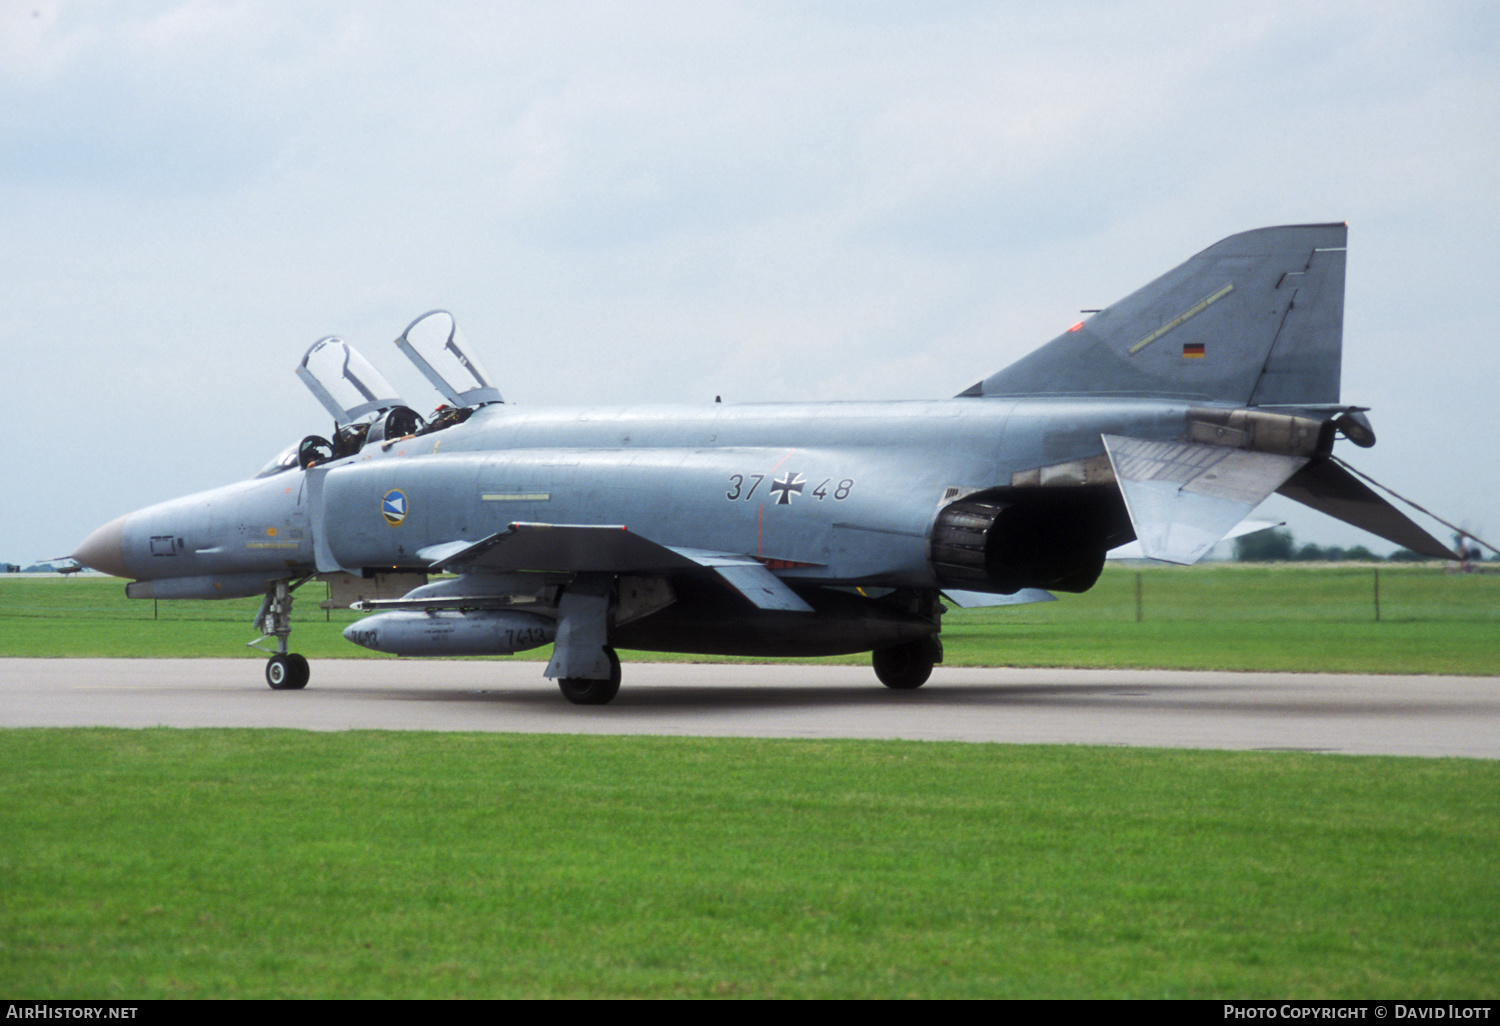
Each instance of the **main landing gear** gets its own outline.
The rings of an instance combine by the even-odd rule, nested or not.
[[[291,584],[285,579],[274,582],[268,589],[266,598],[255,621],[256,627],[263,632],[262,638],[250,643],[251,648],[270,637],[276,638],[277,650],[267,662],[265,673],[267,683],[274,690],[300,690],[306,686],[310,678],[310,667],[305,656],[288,652],[288,641],[291,630],[290,613],[293,600],[291,592],[310,578],[304,578]]]
[[[570,703],[581,705],[604,705],[616,698],[621,682],[621,665],[617,653],[607,644],[610,609],[614,600],[615,582],[611,576],[600,574],[580,574],[561,594],[558,601],[558,623],[552,658],[543,674],[556,680],[563,695]]]
[[[928,680],[935,665],[944,659],[941,641],[933,636],[904,644],[876,650],[872,654],[872,664],[878,679],[887,687],[899,690],[909,690],[919,688]]]
[[[620,688],[622,676],[620,661],[613,647],[605,647],[603,651],[608,660],[611,675],[606,679],[568,678],[558,678],[558,685],[564,697],[571,703],[581,705],[605,705],[615,698]]]

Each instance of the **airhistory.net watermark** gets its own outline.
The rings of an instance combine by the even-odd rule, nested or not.
[[[6,1019],[134,1019],[139,1006],[80,1004],[71,1003],[22,1002],[18,1003],[7,1003],[5,1015]]]

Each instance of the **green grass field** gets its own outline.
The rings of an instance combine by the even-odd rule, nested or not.
[[[1487,998],[1500,978],[1500,765],[1497,761],[968,744],[369,732],[51,729],[0,731],[0,990],[15,998],[310,997],[902,997]],[[1378,623],[1371,569],[1230,567],[1110,571],[1092,592],[1050,604],[948,614],[944,635],[950,662],[969,665],[1138,666],[1500,674],[1500,577],[1447,575],[1429,568],[1381,569]],[[154,604],[124,600],[119,581],[0,579],[0,656],[222,656],[244,651],[256,602]],[[337,635],[353,613],[325,613],[301,599],[294,647],[314,657],[365,655]]]
[[[1,731],[0,990],[15,998],[294,997],[1490,997],[1500,976],[1500,764],[1490,761],[925,743],[278,731],[88,729]]]
[[[1373,568],[1223,565],[1179,569],[1110,567],[1090,593],[1061,596],[1059,602],[986,610],[952,610],[943,621],[948,665],[982,665],[1416,673],[1500,675],[1500,574],[1456,575],[1435,566],[1380,567],[1378,621]],[[159,602],[127,600],[121,582],[108,579],[0,579],[0,656],[219,657],[256,654],[245,647],[259,600]],[[318,609],[322,585],[299,591],[292,647],[312,658],[384,658],[346,642],[338,633],[359,614]],[[626,660],[706,657],[624,653]],[[545,648],[520,657],[547,658]],[[860,654],[833,661],[866,662]]]

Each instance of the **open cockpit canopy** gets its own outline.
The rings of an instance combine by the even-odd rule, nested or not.
[[[452,315],[448,311],[436,310],[424,315],[412,323],[394,344],[408,357],[452,406],[460,408],[503,402],[499,390],[491,385],[483,368],[470,351],[467,340],[458,328]]]
[[[396,393],[394,387],[359,353],[341,339],[331,335],[313,343],[295,372],[330,413],[339,427],[350,424],[367,415],[406,404]]]
[[[351,455],[367,445],[415,434],[424,428],[423,418],[409,407],[387,380],[359,352],[338,337],[329,336],[312,344],[295,373],[335,419],[334,441],[313,434],[279,456],[261,472],[261,477],[294,466],[306,467]]]
[[[425,434],[461,423],[480,406],[502,402],[499,390],[492,386],[449,312],[436,309],[415,320],[395,343],[447,401],[429,423],[409,407],[383,375],[359,352],[335,335],[318,340],[307,351],[295,373],[336,421],[332,441],[313,434],[290,446],[261,469],[259,478],[297,467],[307,467],[352,455],[364,447],[416,434]]]

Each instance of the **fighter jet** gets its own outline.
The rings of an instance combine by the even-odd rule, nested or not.
[[[1366,448],[1376,440],[1364,408],[1340,402],[1346,224],[1269,227],[1228,237],[953,398],[912,401],[520,409],[504,402],[448,313],[437,310],[413,322],[395,343],[447,400],[430,419],[418,415],[365,359],[337,337],[315,342],[296,371],[334,418],[332,438],[309,434],[248,481],[149,507],[98,527],[73,554],[78,563],[125,578],[135,599],[265,597],[256,624],[274,648],[265,675],[272,689],[301,689],[309,680],[308,660],[288,650],[292,593],[312,580],[328,581],[334,597],[371,613],[343,631],[357,645],[407,656],[506,654],[554,644],[545,672],[574,704],[607,704],[622,681],[617,649],[768,656],[806,656],[871,651],[875,676],[891,689],[919,688],[943,656],[940,634],[944,603],[995,604],[1091,588],[1112,548],[1137,541],[1144,556],[1185,565],[1196,561],[1274,491],[1421,553],[1451,558],[1452,552],[1354,476],[1333,452],[1339,438]]]

